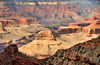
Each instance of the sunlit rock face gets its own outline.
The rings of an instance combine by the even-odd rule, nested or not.
[[[49,57],[49,58],[42,61],[39,63],[45,65],[45,64],[58,65],[58,64],[61,65],[68,65],[66,64],[70,65],[74,65],[72,64],[78,65],[76,64],[83,65],[99,65],[100,64],[99,60],[100,54],[99,50],[100,52],[99,48],[100,50],[100,36],[96,38],[85,42],[83,43],[81,43],[71,47],[72,48],[67,49],[63,49],[59,50],[51,57]]]
[[[8,7],[4,6],[0,6],[0,23],[1,21],[4,27],[18,26],[20,24],[27,25],[37,23],[36,20],[36,18],[30,17],[25,17],[22,15],[20,14],[22,13],[15,12],[10,10]]]
[[[35,38],[36,39],[31,42],[20,47],[19,50],[21,52],[34,57],[39,59],[43,59],[44,58],[49,57],[57,51],[59,49],[68,47],[66,46],[68,45],[64,45],[64,43],[59,40],[56,40],[53,35],[53,32],[49,30],[45,31],[40,31]],[[26,52],[26,50],[27,50],[27,51]]]
[[[95,16],[93,17],[88,19],[84,19],[84,20],[77,23],[70,23],[67,27],[65,26],[60,26],[58,31],[55,32],[59,35],[60,35],[59,37],[55,37],[55,33],[54,32],[49,30],[45,31],[40,31],[37,35],[35,39],[36,40],[34,40],[31,42],[27,44],[20,47],[19,50],[21,52],[34,57],[39,59],[43,59],[49,57],[55,53],[58,49],[64,49],[69,48],[75,45],[76,44],[81,42],[81,43],[85,41],[89,40],[99,35],[100,31],[99,30],[100,26],[99,28],[100,24],[99,26],[100,20],[99,22],[99,17],[95,17]],[[89,22],[91,23],[86,26],[83,23],[88,23]],[[89,29],[93,29],[92,31]],[[88,34],[89,32],[90,36]],[[80,25],[81,23],[82,25]],[[76,59],[76,56],[75,57]]]
[[[98,20],[93,22],[88,26],[83,28],[83,32],[91,34],[95,33],[93,34],[99,34],[100,32],[100,20]]]
[[[100,32],[100,17],[98,13],[97,15],[90,18],[85,21],[85,23],[89,23],[91,24],[85,27],[83,27],[83,32],[90,34],[99,34]]]
[[[46,31],[40,31],[37,35],[35,39],[38,40],[53,40],[54,38],[52,31],[48,30]]]
[[[33,41],[32,42],[22,46],[19,48],[19,51],[27,55],[32,56],[36,58],[41,59],[49,57],[54,54],[57,50],[63,48],[67,48],[64,46],[67,46],[62,43],[61,42],[61,41],[47,40],[35,40]]]
[[[100,32],[100,17],[98,13],[97,15],[92,17],[88,19],[84,19],[81,21],[76,22],[78,23],[69,23],[69,25],[67,26],[60,26],[58,30],[59,30],[59,33],[70,33],[83,32],[90,34],[99,34]]]
[[[65,26],[59,27],[59,32],[64,33],[72,33],[81,32],[82,29],[83,28],[77,25],[79,24],[75,23],[71,23],[67,26],[69,27],[63,27]]]
[[[56,37],[56,40],[34,40],[31,42],[20,47],[19,46],[19,51],[27,55],[32,56],[39,59],[43,59],[51,56],[54,54],[55,54],[55,52],[59,49],[66,49],[72,47],[74,45],[78,44],[79,42],[83,42],[91,39],[97,37],[97,35],[91,35],[91,37],[87,37],[87,34],[83,33],[84,32],[80,32],[78,33],[74,33],[62,34],[61,33],[59,37]]]

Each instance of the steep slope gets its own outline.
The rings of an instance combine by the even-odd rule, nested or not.
[[[11,6],[9,1],[8,5],[7,3],[7,7],[11,9],[13,11],[22,13],[20,14],[24,16],[29,16],[36,17],[40,23],[50,27],[63,25],[67,25],[67,24],[72,22],[76,22],[86,17],[90,14],[91,14],[92,11],[95,7],[96,6],[92,4],[87,0],[81,0],[83,1],[77,0],[34,0],[35,2],[35,4],[33,1],[32,3],[27,1],[28,2],[22,2],[18,3],[18,2],[13,3],[17,5]],[[38,3],[38,6],[35,6],[36,2],[37,3]],[[52,3],[56,3],[57,4],[52,4]],[[43,1],[45,2],[40,2]],[[47,2],[50,1],[52,2]],[[19,0],[15,0],[17,1]],[[5,5],[6,7],[6,4]],[[44,5],[41,5],[42,4]]]
[[[29,55],[39,59],[43,59],[44,58],[49,57],[55,53],[58,49],[62,49],[63,48],[64,49],[68,46],[63,44],[66,44],[58,40],[55,40],[53,35],[51,31],[49,30],[46,31],[40,31],[36,37],[35,40],[34,40],[31,42],[20,47],[19,46],[19,51],[27,55]],[[44,50],[45,50],[45,51],[44,52]]]
[[[18,46],[19,47],[32,41],[36,38],[35,37],[39,31],[42,31],[47,30],[49,29],[44,27],[40,24],[33,24],[29,25],[20,25],[20,27],[5,27],[6,31],[11,33],[9,34],[5,34],[0,36],[0,54],[4,49],[5,48],[11,43],[13,43],[12,40],[16,40],[15,41]]]
[[[100,35],[99,37],[88,41],[83,43],[80,43],[76,45],[71,47],[72,48],[67,49],[63,49],[59,50],[51,57],[42,61],[42,62],[39,63],[42,65],[47,65],[45,64],[52,65],[100,65]]]
[[[36,60],[38,59],[32,59],[25,55],[24,55],[18,51],[18,48],[16,44],[12,44],[6,48],[5,47],[5,51],[0,54],[0,65],[40,65],[35,62],[40,62]]]
[[[85,41],[89,40],[93,38],[95,38],[99,35],[94,34],[90,36],[92,37],[88,37],[87,34],[83,33],[84,32],[76,33],[62,34],[59,35],[62,37],[57,37],[54,39],[53,37],[55,36],[49,36],[52,35],[48,30],[48,32],[42,31],[43,32],[39,32],[39,33],[35,39],[36,40],[34,40],[31,42],[20,47],[19,46],[19,51],[26,54],[27,55],[33,56],[34,57],[40,59],[46,58],[53,55],[54,53],[55,55],[55,52],[59,49],[67,49],[81,42],[81,43]]]
[[[24,55],[18,51],[18,48],[16,44],[12,44],[6,48],[5,47],[5,51],[0,54],[0,65],[68,65],[66,64],[71,65],[100,65],[100,36],[98,36],[98,37],[83,43],[80,43],[76,45],[71,47],[72,48],[66,49],[61,49],[56,52],[53,56],[45,59],[40,60],[36,59],[34,59],[31,57]]]

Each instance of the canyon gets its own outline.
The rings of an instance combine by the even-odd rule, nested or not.
[[[86,0],[82,1],[78,0],[72,1],[57,1],[55,0],[55,2],[51,0],[50,2],[36,0],[32,1],[33,0],[28,0],[22,1],[24,0],[19,1],[19,0],[14,1],[10,0],[3,0],[5,1],[0,1],[0,65],[68,65],[74,65],[72,64],[78,65],[76,64],[83,65],[99,65],[100,63],[100,55],[99,51],[100,45],[100,6],[99,1],[93,2]]]
[[[17,64],[24,65],[22,64],[27,65],[31,65],[29,64],[34,65],[52,65],[50,64],[55,65],[55,64],[58,65],[63,65],[68,64],[73,65],[73,64],[92,65],[90,64],[95,65],[99,65],[100,63],[100,59],[99,61],[100,57],[100,52],[99,54],[100,49],[99,51],[100,45],[100,36],[97,36],[99,37],[90,40],[83,43],[78,43],[80,44],[75,45],[68,49],[61,49],[59,50],[53,55],[52,56],[45,59],[38,59],[27,56],[23,54],[18,51],[18,48],[16,44],[12,44],[6,48],[5,47],[5,51],[0,54],[0,64],[13,65],[19,65]]]
[[[56,52],[53,56],[43,60],[43,61],[40,62],[41,65],[47,65],[45,64],[52,65],[67,65],[65,64],[71,65],[75,64],[84,65],[99,65],[100,63],[100,56],[99,58],[100,54],[99,52],[100,50],[99,51],[100,45],[100,36],[98,37],[93,39],[85,42],[84,43],[80,43],[71,47],[72,48],[66,49],[61,49]]]
[[[91,14],[93,17],[94,15],[95,17],[96,13],[97,12],[93,11],[96,6],[97,8],[97,5],[93,5],[92,3],[87,0],[83,0],[85,1],[68,1],[62,2],[64,1],[52,2],[16,2],[18,1],[14,2],[4,2],[3,6],[4,5],[7,6],[10,10],[16,12],[20,12],[21,14],[21,15],[25,16],[29,16],[36,17],[36,18],[39,22],[41,24],[45,26],[54,27],[55,27],[62,25],[66,25],[64,24],[69,25],[67,24],[75,22],[80,21],[82,21],[80,20],[88,17],[89,18],[91,17],[87,16]],[[56,3],[55,5],[51,3]],[[49,26],[50,23],[52,26]],[[34,5],[31,4],[34,3]],[[94,13],[92,14],[90,13]],[[13,3],[15,4],[12,4]]]
[[[59,27],[59,29],[55,31],[49,31],[51,30],[45,31],[40,31],[37,35],[35,39],[35,41],[34,39],[31,43],[27,44],[24,45],[19,48],[19,51],[26,54],[34,57],[40,59],[47,58],[45,57],[51,56],[59,49],[64,49],[72,47],[72,46],[77,44],[78,43],[82,43],[89,40],[93,38],[95,38],[100,35],[100,19],[99,19],[100,17],[98,16],[99,14],[95,17],[90,18],[83,22],[83,21],[79,23],[80,22],[76,23],[70,23],[67,28],[67,26],[63,26]],[[82,23],[87,22],[84,24]],[[89,22],[90,24],[87,23]],[[26,51],[27,49],[27,53]]]

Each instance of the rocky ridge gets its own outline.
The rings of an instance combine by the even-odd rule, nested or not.
[[[13,44],[9,45],[6,49],[5,47],[5,51],[0,54],[0,65],[39,65],[39,64],[35,62],[39,62],[40,61],[36,59],[32,59],[25,55],[24,55],[18,51],[18,48],[16,44]]]
[[[71,47],[72,48],[66,49],[61,49],[56,52],[53,56],[47,59],[45,59],[39,63],[42,65],[68,65],[66,64],[70,65],[74,65],[72,64],[77,65],[77,64],[81,65],[85,65],[83,64],[88,65],[99,65],[100,63],[100,52],[99,54],[100,50],[100,36],[96,38],[85,42],[84,43],[80,43]]]
[[[43,59],[39,60],[40,59],[33,59],[32,57],[28,56],[27,56],[23,54],[18,51],[18,48],[16,44],[12,44],[6,48],[5,47],[5,51],[0,54],[0,64],[3,65],[3,64],[6,65],[20,65],[18,64],[23,65],[23,64],[26,65],[31,65],[29,64],[34,65],[64,65],[68,64],[69,65],[74,65],[72,64],[77,65],[77,64],[82,65],[99,65],[100,63],[100,51],[99,53],[100,49],[100,36],[98,36],[98,37],[91,40],[87,41],[83,43],[78,43],[80,44],[75,45],[68,49],[61,49],[56,52],[53,56]]]

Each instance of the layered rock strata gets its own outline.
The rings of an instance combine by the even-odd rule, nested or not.
[[[99,65],[100,63],[100,35],[99,37],[85,42],[84,43],[80,43],[71,47],[72,48],[66,49],[62,49],[57,51],[53,56],[43,60],[43,61],[39,63],[42,65],[68,65],[66,64],[70,65],[74,65],[72,64],[77,65],[77,64],[82,65]]]

